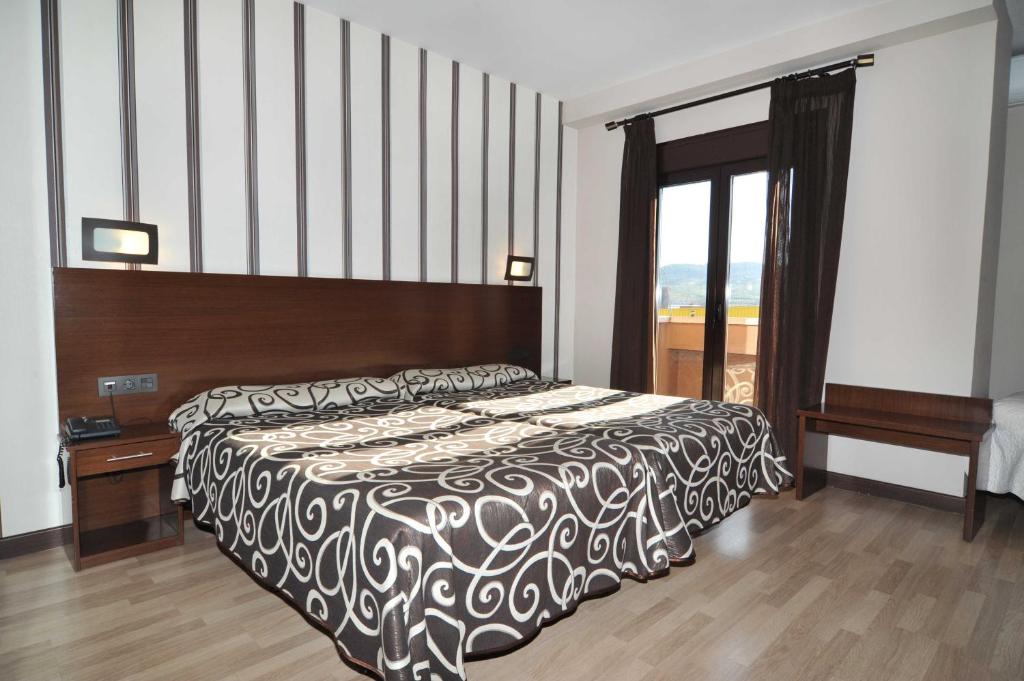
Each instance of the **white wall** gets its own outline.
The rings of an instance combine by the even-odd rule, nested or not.
[[[864,73],[858,84],[845,224],[826,381],[962,395],[972,395],[975,377],[975,349],[987,186],[996,25],[990,22],[880,51],[877,69]],[[964,458],[835,438],[830,442],[830,468],[839,472],[957,495],[963,494]]]
[[[992,20],[877,50],[877,67],[858,73],[846,215],[827,373],[827,381],[969,395],[974,383],[980,273],[989,167],[989,144],[992,122],[996,22]],[[578,382],[600,385],[608,384],[617,240],[618,190],[623,132],[606,132],[602,125],[592,125],[579,130],[579,163],[575,375]],[[840,472],[954,494],[962,492],[963,459],[832,437],[830,467]],[[769,97],[760,92],[655,119],[658,142],[766,119]]]
[[[1000,242],[990,391],[993,398],[998,398],[1024,391],[1024,105],[1009,108],[1007,126],[1006,155],[1001,238]]]
[[[1003,0],[997,0],[994,4],[998,17],[992,49],[994,62],[991,72],[992,81],[987,165],[985,211],[976,322],[976,331],[972,396],[989,397],[995,313],[996,285],[1003,203],[1003,186],[1006,144],[1006,133],[1012,42],[1012,27]]]
[[[0,449],[0,534],[6,536],[62,523],[54,460],[57,430],[46,192],[40,10],[39,0],[0,1],[0,93],[18,106],[0,106],[0,189],[3,238],[0,307],[0,375],[8,388],[0,392],[0,418],[6,422],[6,445]],[[427,255],[427,278],[452,282],[452,214],[458,214],[459,282],[483,282],[482,191],[490,198],[486,282],[502,286],[509,230],[509,81],[490,77],[489,174],[487,186],[482,184],[483,73],[467,65],[460,68],[457,169],[452,167],[452,60],[429,52],[427,62],[427,240],[419,242],[419,48],[391,40],[391,274],[394,279],[418,280],[420,252]],[[121,144],[117,41],[117,0],[79,0],[59,3],[67,207],[68,265],[82,266],[80,243],[81,217],[122,217]],[[140,218],[160,225],[160,270],[189,270],[183,4],[164,0],[135,0],[135,26]],[[203,260],[207,272],[246,272],[246,223],[242,0],[198,0],[198,52]],[[297,214],[293,7],[291,0],[256,0],[254,29],[260,273],[297,274]],[[341,18],[307,7],[305,11],[307,183],[309,272],[316,276],[341,276],[345,256],[342,235]],[[382,40],[379,32],[352,24],[351,59],[353,274],[364,279],[383,276]],[[543,373],[553,374],[558,100],[542,94],[540,131],[535,127],[535,91],[517,83],[515,214],[516,253],[533,255],[534,141],[540,135],[539,213],[538,218],[540,284],[544,286]],[[560,375],[571,376],[572,356],[574,194],[569,180],[563,201],[559,352]],[[570,176],[574,173],[574,134],[567,134],[563,157]],[[458,205],[452,206],[453,169],[459,181]]]
[[[56,483],[57,422],[53,332],[50,291],[48,225],[43,114],[39,2],[32,0],[11,0],[0,4],[0,88],[6,103],[19,102],[19,106],[0,105],[0,189],[0,322],[4,326],[0,336],[0,427],[6,444],[0,450],[0,508],[3,514],[3,534],[12,534],[62,524],[61,505]]]

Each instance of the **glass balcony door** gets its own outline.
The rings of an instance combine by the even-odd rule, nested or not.
[[[756,375],[756,354],[765,231],[767,180],[763,159],[721,165],[673,174],[661,187],[658,206],[657,293],[658,317],[655,362],[655,391],[662,394],[753,404]]]
[[[658,318],[655,361],[655,392],[662,394],[700,399],[704,395],[706,316],[708,295],[709,251],[713,209],[712,196],[714,179],[696,174],[690,180],[661,188],[658,205],[658,232],[656,304]]]
[[[760,299],[765,247],[768,179],[766,170],[730,175],[728,254],[725,294],[726,313],[723,397],[724,401],[746,404],[754,404],[757,370],[757,345],[760,316]]]

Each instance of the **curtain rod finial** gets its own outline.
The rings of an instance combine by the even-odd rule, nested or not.
[[[856,56],[855,63],[855,67],[866,67],[873,66],[875,62],[875,57],[874,53],[870,53],[866,54],[861,54]]]
[[[615,129],[619,126],[619,123],[615,121],[610,121],[605,123],[605,126],[607,131],[611,131]]]

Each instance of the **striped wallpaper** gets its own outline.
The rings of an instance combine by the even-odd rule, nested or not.
[[[562,177],[563,139],[561,103],[543,94],[290,0],[41,0],[51,257],[54,265],[103,266],[80,261],[81,217],[126,217],[160,225],[160,269],[217,272],[502,284],[507,253],[537,257],[535,285],[544,286],[544,373],[571,374],[571,341],[559,329],[573,320],[571,290],[563,291]]]

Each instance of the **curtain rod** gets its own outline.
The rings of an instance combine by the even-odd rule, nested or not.
[[[617,121],[610,121],[605,124],[606,129],[610,131],[637,121],[655,117],[706,104],[770,87],[774,80],[756,84],[663,109],[637,115]],[[874,53],[859,54],[855,58],[809,70],[790,74],[782,77],[788,80],[799,80],[825,74],[845,68],[858,68],[874,66]]]

